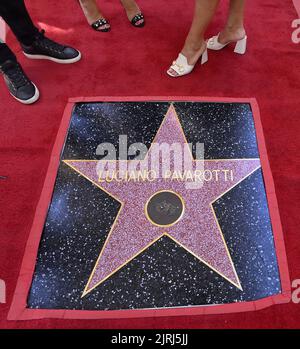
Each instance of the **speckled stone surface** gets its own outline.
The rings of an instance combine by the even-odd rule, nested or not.
[[[174,103],[175,112],[188,142],[205,144],[205,168],[233,168],[235,174],[234,183],[217,182],[205,183],[201,191],[190,190],[187,195],[182,183],[175,182],[151,183],[138,183],[133,190],[133,183],[124,183],[113,186],[112,182],[103,184],[105,189],[121,199],[139,203],[128,205],[132,213],[123,216],[121,224],[115,226],[119,231],[116,241],[112,243],[105,263],[100,262],[92,279],[91,275],[113,224],[121,207],[121,203],[95,185],[97,179],[88,174],[96,163],[89,160],[101,160],[96,154],[97,145],[107,141],[118,147],[119,135],[128,134],[128,144],[141,141],[149,148],[159,129],[161,139],[170,142],[181,137],[172,123],[172,112],[167,123],[165,117],[170,107],[170,103],[89,103],[76,105],[63,152],[60,166],[53,196],[39,249],[36,268],[28,300],[28,308],[75,309],[130,309],[215,304],[253,300],[280,293],[280,284],[271,226],[261,170],[259,166],[258,154],[252,113],[249,105],[233,103]],[[170,189],[181,194],[185,198],[188,208],[180,222],[170,229],[169,234],[175,236],[180,245],[153,225],[134,209],[139,206],[144,207],[144,200],[160,189]],[[156,237],[155,242],[117,271],[110,273],[133,254],[132,248],[140,249],[139,241],[145,243],[145,231]],[[208,205],[210,201],[225,241],[220,238],[215,219]],[[81,299],[82,294],[90,278],[91,290]],[[174,127],[160,128],[163,121]],[[236,286],[236,275],[243,290]],[[232,262],[225,256],[227,248]],[[186,232],[195,232],[192,237]],[[99,284],[105,276],[110,276]],[[228,189],[225,195],[218,196]],[[183,247],[189,243],[188,250]]]

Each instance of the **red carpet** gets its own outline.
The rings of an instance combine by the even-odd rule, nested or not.
[[[198,66],[192,75],[176,80],[167,77],[165,70],[181,48],[192,14],[192,0],[165,2],[157,0],[139,2],[147,17],[147,26],[140,30],[132,27],[117,2],[103,1],[103,12],[111,20],[112,29],[111,33],[98,33],[89,29],[75,0],[46,3],[42,7],[39,0],[26,1],[34,20],[41,23],[52,38],[74,45],[82,51],[84,60],[72,66],[60,66],[50,62],[35,62],[24,59],[15,40],[10,34],[8,42],[17,51],[24,68],[35,83],[39,86],[42,96],[37,104],[30,107],[20,105],[9,96],[1,79],[0,176],[7,176],[7,180],[0,180],[1,230],[0,278],[7,282],[7,304],[0,304],[0,328],[218,328],[238,328],[299,327],[300,304],[280,305],[256,312],[229,315],[127,320],[79,321],[48,320],[19,322],[6,321],[7,313],[11,302],[35,208],[40,194],[52,147],[68,97],[91,96],[146,95],[256,97],[260,106],[263,126],[277,193],[285,237],[291,280],[300,278],[299,207],[300,194],[299,155],[300,138],[299,113],[300,72],[299,67],[299,46],[291,42],[291,24],[297,15],[292,1],[267,0],[263,2],[256,0],[248,1],[247,28],[249,39],[249,50],[246,56],[238,57],[228,49],[218,53],[211,53],[209,63],[203,67]],[[217,32],[220,28],[225,15],[221,8],[207,35]]]

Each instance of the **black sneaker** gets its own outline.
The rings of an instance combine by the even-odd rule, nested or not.
[[[39,91],[35,85],[31,82],[24,72],[20,64],[16,61],[8,60],[0,66],[0,70],[4,77],[5,82],[8,88],[11,95],[20,102],[24,104],[31,104],[35,102],[39,99]]]
[[[42,31],[38,33],[34,42],[29,46],[21,44],[23,52],[27,58],[34,59],[45,59],[53,61],[57,63],[61,63],[66,64],[75,63],[81,59],[81,53],[77,50],[73,48],[66,46],[60,44],[48,38],[44,35],[46,31],[42,30]]]

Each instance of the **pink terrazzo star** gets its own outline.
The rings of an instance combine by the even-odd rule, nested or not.
[[[251,174],[261,166],[259,159],[218,159],[218,160],[204,160],[204,170],[212,172],[227,170],[234,175],[229,178],[222,175],[216,180],[204,181],[203,186],[196,189],[188,189],[185,181],[181,181],[162,178],[158,178],[153,181],[99,181],[99,161],[87,160],[65,160],[66,164],[108,193],[122,203],[119,213],[113,225],[83,293],[84,296],[141,253],[164,235],[169,237],[217,273],[237,287],[242,289],[240,282],[213,209],[212,203]],[[182,198],[185,204],[185,208],[181,219],[172,226],[160,227],[152,223],[145,214],[145,208],[150,197],[160,191],[172,191]],[[171,105],[155,138],[155,143],[166,143],[170,145],[174,143],[187,144],[175,108]],[[150,163],[152,148],[151,147],[141,165]],[[118,167],[122,166],[122,161],[118,161]],[[195,166],[196,161],[192,160]],[[173,160],[170,165],[174,165]]]

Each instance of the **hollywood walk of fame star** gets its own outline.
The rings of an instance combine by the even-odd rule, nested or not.
[[[82,296],[86,295],[157,241],[163,236],[167,236],[232,284],[242,290],[242,286],[240,282],[224,238],[212,205],[217,200],[262,166],[259,159],[218,159],[214,160],[204,160],[204,169],[212,171],[222,171],[226,169],[235,173],[231,181],[221,176],[219,180],[205,182],[201,188],[187,189],[185,181],[175,181],[158,178],[153,181],[103,181],[99,182],[97,167],[102,160],[63,160],[66,164],[121,203],[119,211],[86,286]],[[176,143],[187,144],[179,119],[173,106],[171,105],[155,137],[155,143],[159,144],[164,143],[171,144]],[[151,156],[151,147],[143,161],[148,163]],[[190,159],[195,163],[195,159]]]

